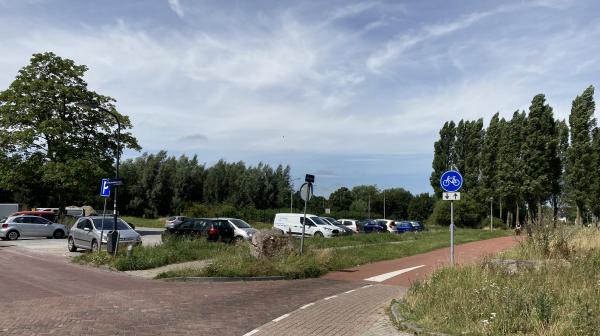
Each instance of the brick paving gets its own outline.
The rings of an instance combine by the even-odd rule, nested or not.
[[[391,300],[402,296],[406,289],[400,287],[381,285],[376,285],[365,288],[360,287],[349,293],[341,293],[327,300],[321,299],[309,307],[291,312],[289,316],[277,322],[271,322],[259,328],[255,336],[275,336],[279,335],[294,336],[324,336],[345,335],[349,336],[376,335],[382,336],[393,335],[399,335],[398,331],[389,324],[384,323],[386,318],[383,308],[389,304]]]
[[[65,263],[63,259],[51,258],[14,249],[2,248],[0,252],[0,262],[3,266],[0,276],[0,335],[224,335],[240,335],[306,303],[356,287],[355,283],[316,279],[293,281],[246,282],[228,283],[173,283],[140,279],[118,273]]]
[[[402,296],[407,285],[416,278],[424,278],[435,268],[447,264],[447,251],[443,249],[417,256],[365,265],[348,271],[332,273],[323,278],[310,280],[224,283],[174,283],[147,280],[84,266],[69,264],[64,259],[36,254],[16,247],[0,247],[0,335],[236,335],[240,336],[258,327],[257,335],[341,335],[376,336],[402,335],[391,326],[384,310],[392,299]],[[512,236],[462,245],[457,248],[457,259],[462,262],[469,262],[486,254],[512,246],[518,242]],[[365,288],[364,278],[421,264],[428,266]],[[291,314],[276,323],[271,321],[284,314]],[[311,301],[315,303],[303,309],[299,309]]]

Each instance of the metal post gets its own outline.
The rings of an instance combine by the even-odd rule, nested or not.
[[[290,213],[294,212],[293,211],[293,187],[290,191]]]
[[[102,220],[101,229],[100,241],[98,245],[98,252],[100,252],[101,251],[102,241],[104,229],[104,222],[106,214],[107,202],[107,198],[104,198],[104,207]]]
[[[454,215],[453,206],[453,201],[451,201],[451,215],[450,234],[450,260],[452,267],[454,264],[454,222],[453,213]]]
[[[307,183],[307,192],[304,198],[305,202],[304,207],[304,213],[302,227],[301,243],[300,248],[300,255],[304,254],[303,253],[303,249],[305,232],[306,219],[307,207],[307,203],[308,197],[310,194],[311,187],[311,183]]]
[[[493,231],[493,198],[490,198],[490,231]]]

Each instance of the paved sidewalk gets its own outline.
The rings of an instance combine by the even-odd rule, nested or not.
[[[323,298],[315,302],[307,304],[292,312],[285,314],[254,330],[250,331],[245,335],[265,336],[269,335],[304,336],[332,336],[336,335],[353,336],[393,336],[402,335],[389,321],[385,308],[393,299],[403,296],[406,289],[401,287],[382,285],[367,285],[332,296]]]

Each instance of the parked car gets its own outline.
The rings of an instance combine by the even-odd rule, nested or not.
[[[320,217],[322,220],[334,226],[338,227],[339,230],[341,235],[351,235],[355,232],[351,229],[338,222],[338,221],[333,218],[329,217]]]
[[[384,223],[374,220],[367,220],[363,222],[363,230],[365,233],[378,232],[387,232],[387,229]]]
[[[185,217],[182,221],[172,225],[171,227],[168,227],[162,232],[161,237],[163,241],[168,238],[174,236],[184,236],[199,237],[203,236],[208,237],[208,230],[212,224],[212,220],[205,218],[193,218]]]
[[[282,232],[283,233],[288,233],[294,235],[302,235],[302,231],[304,216],[304,214],[296,213],[279,213],[275,215],[273,228]],[[305,235],[317,237],[331,237],[338,236],[341,230],[337,227],[325,222],[317,216],[310,214],[306,214],[307,219],[305,227]]]
[[[68,238],[68,250],[75,253],[79,249],[94,250],[98,250],[98,243],[106,244],[108,231],[112,230],[114,223],[113,218],[109,217],[95,216],[87,216],[85,217],[80,217],[71,229]],[[119,244],[136,245],[140,245],[142,241],[141,235],[119,217],[116,224],[116,230],[119,231]],[[99,238],[102,232],[102,239]]]
[[[13,212],[12,216],[24,215],[31,216],[35,216],[42,217],[49,221],[54,222],[58,221],[58,216],[56,212],[50,211],[19,211],[14,213]]]
[[[377,222],[385,226],[387,231],[390,232],[395,232],[396,229],[394,220],[384,219],[376,219]]]
[[[165,221],[165,228],[168,228],[172,229],[178,224],[182,222],[188,218],[189,217],[181,216],[169,216]]]
[[[419,221],[410,221],[410,222],[412,226],[413,231],[424,231],[426,230],[423,224]]]
[[[249,224],[241,219],[231,218],[215,218],[212,220],[219,221],[226,221],[233,229],[233,238],[237,241],[246,240],[250,240],[254,234],[258,231]]]
[[[337,222],[343,225],[357,233],[361,231],[362,231],[361,226],[358,220],[348,219],[338,219]]]
[[[65,225],[54,223],[42,217],[27,215],[17,215],[8,217],[1,221],[0,230],[0,238],[7,240],[15,240],[21,237],[41,237],[61,239],[67,236],[69,230]]]
[[[400,221],[395,224],[395,232],[398,233],[410,232],[413,231],[413,227],[410,221]]]

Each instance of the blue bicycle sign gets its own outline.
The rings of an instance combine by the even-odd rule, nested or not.
[[[444,191],[449,192],[456,192],[461,189],[463,183],[463,179],[460,173],[454,170],[450,170],[443,173],[440,179],[440,185]]]

